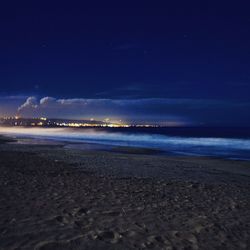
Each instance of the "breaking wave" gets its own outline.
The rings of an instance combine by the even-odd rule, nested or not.
[[[51,139],[60,141],[105,144],[107,145],[124,146],[139,147],[159,149],[168,152],[179,154],[218,156],[229,158],[250,159],[250,139],[234,138],[193,137],[183,136],[173,136],[164,134],[138,133],[129,133],[113,132],[95,129],[81,129],[59,128],[30,128],[0,127],[0,133],[4,134],[45,139]]]

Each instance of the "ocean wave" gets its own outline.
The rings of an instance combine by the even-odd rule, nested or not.
[[[129,146],[150,148],[154,148],[168,151],[188,153],[202,155],[217,155],[235,157],[241,157],[243,153],[245,157],[250,158],[250,139],[228,138],[185,137],[181,136],[174,136],[158,134],[134,133],[130,133],[112,132],[95,129],[83,129],[57,128],[25,128],[17,127],[19,128],[11,127],[12,128],[0,127],[0,133],[3,134],[40,138],[52,139],[56,140],[74,142],[83,142],[122,146]]]

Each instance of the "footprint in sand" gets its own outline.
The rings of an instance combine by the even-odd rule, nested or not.
[[[66,241],[52,242],[40,242],[35,248],[35,250],[73,250],[71,249],[78,250],[83,250],[81,249],[87,250],[91,250],[96,249],[105,250],[109,249],[110,250],[126,250],[123,247],[103,241],[97,240],[88,240],[81,237],[81,238],[74,239]]]

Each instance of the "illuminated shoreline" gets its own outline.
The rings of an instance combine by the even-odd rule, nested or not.
[[[64,119],[51,119],[43,117],[37,118],[21,118],[17,116],[13,117],[6,117],[0,118],[1,123],[0,124],[2,125],[13,126],[34,127],[61,127],[82,128],[94,128],[128,128],[134,127],[147,128],[151,128],[162,127],[162,126],[154,124],[133,124],[117,123],[113,122],[108,119],[106,119],[103,121],[94,120],[92,119],[88,121],[76,121]]]

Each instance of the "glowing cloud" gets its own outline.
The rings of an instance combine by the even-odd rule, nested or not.
[[[25,109],[30,109],[28,108],[34,109],[38,107],[37,101],[36,97],[28,97],[26,101],[20,106],[18,107],[18,111],[20,112]]]

